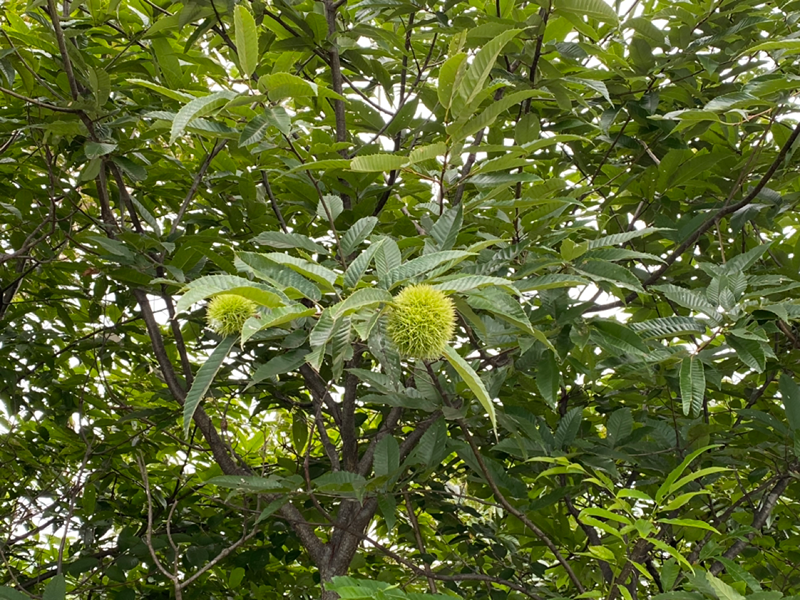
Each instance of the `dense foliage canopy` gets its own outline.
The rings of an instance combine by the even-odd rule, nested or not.
[[[773,600],[800,595],[800,229],[798,1],[728,0],[446,0],[3,0],[0,11],[0,599],[321,598],[553,598]],[[448,296],[432,304],[392,299],[409,284],[426,284]],[[434,325],[413,338],[407,324]]]

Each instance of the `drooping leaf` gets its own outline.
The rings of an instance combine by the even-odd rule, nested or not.
[[[400,463],[400,452],[398,443],[393,436],[387,435],[382,438],[375,447],[374,460],[374,472],[377,477],[383,477],[388,476],[394,473],[399,469]]]
[[[63,574],[58,574],[51,579],[45,588],[42,598],[45,600],[65,600],[66,596],[66,581]]]
[[[242,74],[247,77],[251,76],[254,72],[258,63],[259,56],[258,33],[255,21],[249,10],[243,4],[239,4],[234,7],[234,26],[236,46],[238,54],[239,64],[242,70]]]
[[[385,290],[374,288],[364,288],[356,291],[344,300],[333,307],[333,317],[338,318],[352,313],[365,308],[378,306],[392,301],[392,295]]]
[[[581,17],[586,16],[592,19],[613,23],[617,21],[618,17],[612,6],[607,3],[603,0],[555,0],[554,5],[555,11],[567,12]]]
[[[305,361],[306,350],[296,350],[291,352],[274,357],[256,369],[248,386],[256,385],[268,378],[293,371],[300,367]]]
[[[290,248],[300,248],[313,253],[323,254],[327,254],[328,250],[325,247],[306,236],[298,233],[286,233],[279,231],[266,231],[261,233],[253,239],[254,242],[275,248],[287,249]]]
[[[649,349],[639,336],[623,324],[613,321],[602,321],[598,320],[593,322],[593,326],[597,333],[599,334],[597,338],[600,344],[610,349],[632,354],[637,355],[648,355]]]
[[[351,170],[358,172],[386,172],[396,170],[402,168],[407,162],[407,158],[401,156],[386,154],[374,154],[372,155],[358,156],[353,159],[350,166]]]
[[[694,357],[688,357],[682,360],[680,371],[680,384],[683,412],[686,415],[698,415],[702,409],[705,392],[705,379],[704,366],[699,360]]]
[[[223,106],[236,97],[237,93],[224,90],[218,92],[214,92],[206,96],[194,99],[181,108],[176,115],[171,127],[170,144],[173,144],[183,133],[192,120],[207,115]]]
[[[394,267],[381,277],[379,285],[390,290],[405,281],[412,278],[426,273],[446,263],[454,264],[463,260],[473,255],[473,253],[462,251],[443,251],[429,254],[413,259],[404,264]]]
[[[242,327],[241,338],[241,343],[244,344],[254,335],[260,331],[289,323],[294,320],[314,315],[317,311],[316,309],[307,307],[302,304],[293,304],[287,306],[279,307],[272,310],[267,314],[260,315],[247,319]]]
[[[478,375],[465,359],[461,357],[455,349],[448,345],[445,349],[444,353],[446,358],[458,373],[479,401],[486,411],[492,424],[496,429],[496,415],[494,405],[483,382]]]
[[[451,105],[453,113],[457,116],[461,116],[461,111],[472,103],[481,91],[498,56],[508,42],[518,35],[523,30],[517,29],[511,29],[503,32],[484,45],[469,64],[458,86],[454,90],[453,101]]]
[[[537,366],[536,375],[536,383],[537,387],[547,403],[552,407],[556,406],[559,396],[560,381],[561,377],[557,360],[553,351],[546,351]]]
[[[358,220],[353,226],[344,233],[341,238],[342,250],[346,256],[350,255],[371,233],[378,221],[376,217],[369,216]]]
[[[275,308],[283,305],[283,301],[274,288],[248,280],[244,278],[230,275],[209,275],[195,280],[182,289],[183,293],[176,306],[176,312],[180,313],[186,310],[193,304],[204,299],[218,294],[225,293],[240,295],[248,298],[264,306]]]
[[[788,375],[784,373],[780,376],[779,385],[783,405],[790,428],[795,431],[800,430],[800,388],[794,380]]]
[[[187,393],[184,402],[183,416],[184,422],[183,428],[185,437],[189,436],[192,419],[199,405],[212,383],[214,378],[236,342],[236,336],[229,336],[221,341],[198,371],[194,379],[192,386]]]
[[[268,253],[261,255],[266,259],[279,264],[284,265],[322,286],[326,290],[333,291],[333,286],[338,276],[336,273],[318,264],[314,263],[285,254],[277,253]]]

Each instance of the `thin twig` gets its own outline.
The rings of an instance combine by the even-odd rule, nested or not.
[[[188,192],[172,224],[168,237],[174,234],[186,211],[190,203],[194,197],[206,172],[215,156],[226,146],[228,140],[220,140],[214,144],[211,151],[206,156],[199,170],[195,176]]]

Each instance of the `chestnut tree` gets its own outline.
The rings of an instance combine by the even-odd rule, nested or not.
[[[650,0],[3,0],[0,17],[0,600],[61,600],[354,598],[778,600],[800,595],[800,226],[798,1]]]

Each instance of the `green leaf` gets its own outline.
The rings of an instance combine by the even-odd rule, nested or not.
[[[365,487],[367,483],[366,479],[358,474],[346,471],[340,471],[336,472],[329,472],[315,479],[313,482],[317,489],[334,492],[357,492]]]
[[[413,259],[404,264],[395,267],[388,271],[380,280],[379,285],[384,288],[391,289],[404,282],[412,278],[426,273],[448,262],[452,266],[470,256],[474,255],[474,253],[462,251],[443,251],[429,254]]]
[[[600,517],[612,521],[620,523],[624,525],[631,525],[632,523],[630,519],[624,516],[606,509],[598,507],[590,507],[582,510],[579,517],[582,519],[586,516]]]
[[[762,346],[763,342],[751,339],[746,339],[729,334],[724,337],[728,345],[735,350],[738,357],[743,363],[757,372],[762,373],[766,366],[766,355]]]
[[[706,332],[706,326],[699,321],[690,317],[674,316],[653,319],[646,321],[630,324],[631,329],[645,339],[671,338],[689,334],[702,334]]]
[[[398,471],[400,464],[400,451],[398,443],[392,435],[385,435],[377,444],[375,448],[373,466],[376,477],[382,477],[389,476]]]
[[[450,250],[455,243],[462,225],[463,219],[463,204],[459,204],[458,206],[450,208],[443,213],[430,230],[431,237],[436,241],[439,250]]]
[[[650,349],[639,336],[630,329],[624,325],[615,321],[605,321],[597,320],[592,322],[592,326],[598,334],[598,340],[602,346],[606,347],[612,350],[616,350],[635,355],[646,355],[650,353]]]
[[[785,373],[781,375],[779,382],[779,387],[784,408],[790,428],[794,431],[800,431],[800,388],[793,379],[793,378]]]
[[[627,408],[622,408],[613,412],[608,419],[607,428],[607,434],[609,439],[615,446],[631,434],[633,425],[633,419],[631,409]]]
[[[269,127],[273,122],[267,113],[260,113],[247,123],[240,135],[238,142],[239,146],[242,147],[260,142],[264,137]]]
[[[433,288],[445,292],[466,292],[481,289],[487,287],[500,287],[512,294],[518,294],[517,289],[513,287],[513,283],[509,280],[503,278],[480,275],[459,275],[432,285]]]
[[[519,29],[510,29],[501,33],[483,46],[480,51],[476,54],[464,73],[459,85],[455,88],[452,110],[455,116],[461,116],[461,111],[472,103],[483,89],[484,84],[490,73],[500,53],[507,44],[523,30]]]
[[[188,438],[193,416],[225,359],[233,347],[236,341],[236,336],[229,336],[221,341],[198,371],[194,379],[192,386],[185,397],[183,414],[184,422],[184,436]]]
[[[679,551],[672,546],[654,537],[650,537],[646,540],[659,549],[673,557],[676,561],[685,567],[689,571],[694,572],[694,568]]]
[[[454,141],[462,140],[484,129],[489,126],[496,120],[499,115],[527,99],[537,97],[551,97],[551,94],[542,90],[525,90],[507,95],[498,101],[493,103],[478,115],[466,121],[454,124],[448,131],[451,135]]]
[[[288,267],[298,273],[312,280],[329,291],[334,291],[333,285],[338,277],[336,273],[320,265],[298,258],[284,254],[278,253],[268,253],[261,255],[266,259]]]
[[[661,512],[669,512],[677,509],[683,506],[696,496],[701,495],[706,495],[710,493],[707,489],[700,491],[686,493],[676,497],[666,505],[658,510]]]
[[[680,385],[683,411],[685,415],[699,415],[702,409],[705,392],[705,374],[703,364],[696,357],[691,356],[683,359],[680,370]]]
[[[318,95],[319,89],[316,84],[289,73],[283,72],[279,72],[261,78],[259,82],[259,88],[267,90],[269,99],[274,102],[278,102],[287,98],[292,98],[313,97]]]
[[[299,368],[305,361],[306,350],[301,349],[277,356],[271,359],[266,363],[257,368],[249,382],[248,387],[255,385],[268,378],[274,377],[278,375],[291,372]]]
[[[662,519],[658,522],[679,526],[703,529],[720,535],[719,531],[710,525],[702,521],[690,519]]]
[[[708,302],[705,298],[695,291],[686,289],[670,284],[653,286],[649,289],[654,289],[662,292],[666,297],[679,305],[694,311],[700,312],[711,318],[715,324],[719,322],[720,315],[715,307]]]
[[[30,600],[30,597],[9,587],[3,586],[0,589],[0,600]]]
[[[341,238],[342,250],[346,256],[349,256],[371,233],[378,221],[377,217],[369,216],[360,219],[349,228]]]
[[[282,491],[293,491],[298,487],[293,480],[272,476],[268,477],[252,476],[220,476],[214,477],[206,481],[204,485],[213,485],[224,488],[232,489],[249,493],[255,493],[269,491],[273,492]]]
[[[176,312],[180,313],[186,310],[195,303],[206,298],[222,293],[241,295],[269,308],[276,308],[283,305],[283,301],[273,288],[262,284],[256,283],[241,277],[229,275],[209,275],[195,280],[183,288],[181,298],[177,301]]]
[[[477,398],[486,411],[494,428],[496,429],[496,416],[493,403],[483,382],[478,375],[467,362],[451,346],[447,345],[444,351],[444,356],[454,368]]]
[[[412,150],[409,155],[408,160],[409,165],[434,159],[447,153],[448,147],[444,142],[436,143],[417,147]]]
[[[719,599],[720,600],[745,600],[744,596],[740,594],[733,588],[709,572],[705,572],[705,576],[709,584],[716,593]]]
[[[553,351],[546,351],[538,363],[536,369],[536,384],[541,394],[550,407],[554,408],[558,402],[561,376],[557,360]]]
[[[380,304],[389,303],[394,299],[391,294],[385,290],[374,288],[364,288],[356,291],[341,302],[331,308],[334,320],[365,308],[379,306]]]
[[[692,452],[674,469],[673,469],[659,488],[656,494],[655,499],[658,504],[670,493],[669,491],[672,486],[690,464],[701,454],[711,449],[719,447],[719,445],[711,445],[697,449]]]
[[[402,261],[402,256],[398,245],[396,241],[390,237],[385,237],[381,239],[381,245],[375,255],[375,265],[376,271],[379,277],[383,277],[391,270],[400,266]]]
[[[350,165],[350,170],[358,172],[386,172],[400,169],[409,161],[406,157],[388,154],[372,154],[374,155],[358,156],[353,158]]]
[[[134,78],[130,78],[126,82],[149,89],[178,102],[183,103],[194,100],[196,96],[183,92],[172,90],[149,81]]]
[[[378,495],[378,506],[386,524],[387,532],[391,532],[394,528],[396,521],[396,501],[393,495],[389,493]]]
[[[242,582],[244,578],[246,573],[245,569],[241,567],[237,567],[231,571],[228,580],[228,586],[233,589],[238,588]],[[264,518],[260,517],[256,523],[257,523]]]
[[[458,53],[448,58],[442,65],[439,70],[437,90],[438,98],[442,106],[448,109],[450,108],[453,94],[458,88],[458,84],[462,78],[468,64],[464,61],[467,57],[467,53]]]
[[[611,262],[591,259],[583,261],[579,265],[574,267],[576,271],[594,281],[605,281],[610,282],[622,288],[638,292],[644,293],[644,290],[639,280],[629,269]]]
[[[117,143],[109,143],[87,142],[83,149],[87,159],[99,158],[99,157],[107,155],[117,149]]]
[[[585,16],[591,19],[596,19],[604,22],[615,23],[618,21],[618,17],[612,6],[603,0],[555,0],[553,6],[557,12],[567,12],[581,17]]]
[[[768,592],[765,594],[775,594],[771,599],[769,595],[758,595],[763,592],[760,583],[749,573],[736,563],[731,560],[719,555],[716,559],[724,565],[727,573],[739,581],[745,582],[748,587],[757,594],[749,596],[750,600],[780,600],[783,595],[779,592]]]
[[[349,169],[352,161],[349,159],[326,159],[324,160],[314,161],[298,165],[289,170],[289,173],[307,170],[318,170],[327,172],[328,171],[336,169]]]
[[[312,240],[307,236],[296,233],[286,233],[279,231],[267,231],[261,233],[252,240],[257,243],[279,249],[300,248],[316,254],[328,255],[328,250],[323,246]]]
[[[364,275],[368,267],[374,256],[383,243],[383,239],[370,245],[355,259],[351,262],[346,271],[343,282],[346,288],[352,288],[356,286]]]
[[[338,216],[343,212],[343,201],[339,196],[333,195],[326,195],[321,199],[319,201],[317,207],[317,216],[321,219],[330,223],[335,221]]]
[[[331,309],[327,309],[323,311],[309,336],[309,342],[312,348],[324,347],[331,338],[335,329],[336,321],[333,317]]]
[[[637,238],[646,236],[654,232],[663,231],[663,228],[648,227],[642,229],[626,232],[608,235],[588,241],[588,250],[620,245]]]
[[[275,500],[274,500],[267,505],[256,520],[254,524],[255,525],[265,520],[270,516],[282,508],[289,500],[289,496],[283,496]],[[231,579],[233,578],[233,573],[236,573],[237,570],[242,568],[237,568],[232,572]],[[232,585],[231,585],[231,587],[237,587]]]
[[[170,144],[174,144],[177,139],[183,134],[186,128],[192,120],[206,115],[222,107],[238,95],[234,92],[225,90],[213,93],[193,100],[181,108],[173,121],[171,129]]]
[[[729,471],[730,469],[723,467],[709,467],[707,468],[701,469],[683,477],[670,486],[669,493],[671,494],[680,489],[688,483],[690,482],[708,475]]]
[[[522,307],[519,299],[512,297],[495,287],[491,287],[469,294],[468,303],[474,308],[487,311],[512,324],[531,335],[551,350],[554,350],[552,344],[543,333],[533,327],[529,318]]]
[[[553,274],[544,275],[539,277],[534,277],[514,282],[515,287],[521,292],[540,290],[555,289],[565,287],[572,287],[590,284],[589,280],[578,275],[553,273]]]
[[[254,72],[257,66],[259,58],[258,31],[253,16],[247,8],[243,4],[239,4],[234,7],[234,22],[235,40],[239,63],[242,73],[246,77],[250,77]]]
[[[558,449],[563,449],[571,444],[574,440],[580,428],[583,410],[580,406],[570,410],[560,421],[554,437],[554,446]]]
[[[751,53],[776,50],[785,50],[784,56],[800,52],[800,39],[792,38],[785,38],[781,40],[773,40],[760,43],[755,46],[742,51],[742,53]]]
[[[237,269],[251,274],[257,278],[267,281],[282,291],[290,298],[295,299],[304,297],[316,302],[321,299],[321,292],[316,285],[295,271],[287,267],[270,260],[261,254],[246,252],[241,252],[236,255],[234,262]]]
[[[44,600],[65,600],[66,596],[66,583],[64,575],[58,574],[49,581],[44,591],[42,598]]]
[[[273,309],[267,314],[262,314],[255,317],[251,317],[246,320],[242,328],[241,337],[241,344],[243,345],[254,335],[260,331],[288,323],[296,319],[312,316],[318,311],[314,308],[309,308],[301,304],[295,304]]]

